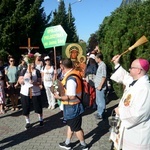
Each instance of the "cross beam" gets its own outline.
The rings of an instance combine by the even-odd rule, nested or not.
[[[18,47],[21,49],[27,49],[28,51],[28,55],[31,51],[31,50],[35,49],[39,49],[39,47],[35,47],[31,46],[30,42],[30,38],[28,38],[28,46],[24,47]]]

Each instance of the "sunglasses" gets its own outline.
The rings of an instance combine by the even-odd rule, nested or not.
[[[14,62],[14,60],[10,60],[10,62]]]

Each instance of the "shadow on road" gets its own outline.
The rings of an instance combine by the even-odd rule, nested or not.
[[[85,135],[85,139],[89,139],[88,138],[92,137],[93,141],[92,139],[90,143],[88,143],[89,148],[91,148],[93,144],[100,140],[102,136],[109,132],[109,128],[110,128],[108,120],[108,118],[111,114],[112,110],[116,107],[117,107],[117,105],[113,105],[115,106],[108,108],[106,114],[105,112],[105,116],[103,120],[102,120],[98,123],[96,128],[91,131],[87,134]],[[72,144],[73,147],[77,145],[77,143],[80,141],[77,141],[73,143]],[[74,149],[75,150],[79,150],[75,147]],[[109,138],[108,141],[109,143]],[[89,111],[91,111],[90,109]],[[88,115],[88,112],[87,113]],[[110,148],[111,150],[111,147]]]
[[[26,130],[15,135],[8,137],[4,139],[0,142],[2,146],[1,147],[0,149],[5,149],[15,146],[13,145],[17,145],[23,142],[31,139],[46,133],[55,129],[63,127],[64,125],[61,120],[60,118],[62,117],[62,112],[58,112],[60,113],[54,114],[54,115],[49,117],[45,119],[44,120],[44,125],[43,127],[39,127],[38,125],[38,121],[31,125],[33,126],[33,125],[35,126],[30,129]]]

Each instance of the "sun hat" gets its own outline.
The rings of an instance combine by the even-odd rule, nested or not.
[[[33,55],[35,56],[38,57],[36,56],[41,56],[41,54],[37,52]]]

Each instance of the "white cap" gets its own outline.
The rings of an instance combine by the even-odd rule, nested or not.
[[[95,55],[94,54],[90,54],[89,58],[95,59]]]
[[[91,54],[89,53],[85,54],[88,56]]]
[[[45,56],[44,59],[45,60],[50,59],[50,57],[49,56]]]
[[[41,56],[41,54],[37,52],[33,55],[36,56]]]

